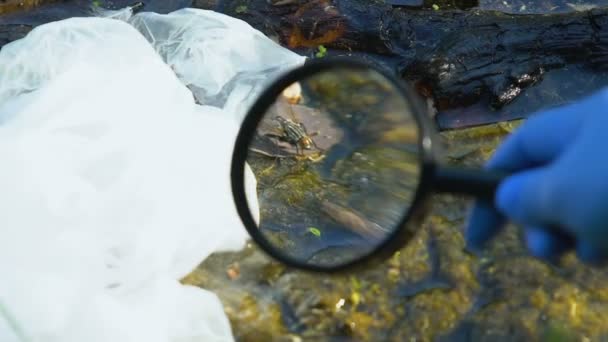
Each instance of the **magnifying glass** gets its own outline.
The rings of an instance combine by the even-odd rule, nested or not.
[[[252,238],[269,255],[290,266],[311,271],[335,272],[382,261],[404,246],[415,234],[429,206],[429,194],[445,192],[464,194],[492,202],[497,185],[507,174],[480,169],[455,168],[439,164],[436,133],[425,102],[407,85],[368,63],[342,58],[314,60],[285,74],[269,86],[254,103],[243,122],[237,138],[231,168],[231,179],[234,198],[239,215]],[[251,166],[257,182],[257,199],[259,206],[259,225],[254,219],[245,188],[244,170],[246,165]]]

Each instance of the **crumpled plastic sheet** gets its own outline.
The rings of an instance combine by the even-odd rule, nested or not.
[[[142,12],[133,17],[112,13],[115,18],[74,18],[39,26],[27,36],[0,49],[0,231],[0,341],[80,342],[85,341],[233,341],[230,324],[216,295],[203,289],[183,285],[178,282],[213,252],[239,250],[248,238],[234,208],[229,179],[231,155],[239,123],[253,97],[261,90],[260,79],[269,80],[290,68],[304,63],[304,58],[280,47],[243,22],[211,11],[189,9],[163,15]],[[255,180],[248,169],[248,191],[255,191]],[[186,85],[195,85],[199,105]]]
[[[305,58],[286,49],[277,49],[277,44],[259,31],[252,29],[250,25],[243,21],[217,12],[187,8],[165,15],[148,12],[141,13],[128,20],[149,40],[156,50],[173,69],[180,78],[192,91],[196,99],[201,103],[219,107],[234,115],[239,123],[245,115],[246,111],[265,86],[277,75],[297,65],[304,63]],[[230,58],[234,63],[226,63],[226,58]],[[247,35],[240,34],[248,31]]]

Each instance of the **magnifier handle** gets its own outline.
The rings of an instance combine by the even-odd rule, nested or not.
[[[496,190],[498,186],[509,174],[504,172],[479,169],[470,169],[457,167],[441,166],[436,166],[434,173],[434,191],[471,195],[481,199],[493,201]]]
[[[458,168],[452,167],[443,166],[435,168],[435,176],[434,183],[435,191],[471,195],[494,204],[494,198],[498,185],[510,174],[505,172],[476,169]],[[572,248],[575,244],[576,238],[566,230],[557,226],[551,226],[550,229]]]

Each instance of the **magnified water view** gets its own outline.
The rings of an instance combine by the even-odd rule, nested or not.
[[[404,97],[389,81],[375,71],[339,69],[314,75],[285,89],[258,125],[256,136],[250,145],[248,159],[257,179],[261,218],[259,228],[266,238],[287,255],[300,261],[322,265],[334,265],[344,263],[367,254],[384,241],[398,228],[412,201],[418,184],[419,172],[418,139],[417,124]]]

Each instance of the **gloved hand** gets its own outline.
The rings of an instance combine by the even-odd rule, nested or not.
[[[532,254],[540,258],[553,260],[574,247],[579,258],[584,262],[596,264],[608,261],[608,88],[577,103],[535,114],[529,119],[501,145],[488,163],[486,168],[513,172],[498,187],[494,203],[496,210],[488,203],[477,202],[472,211],[466,232],[467,248],[478,250],[501,229],[507,219],[523,227],[527,246]]]

